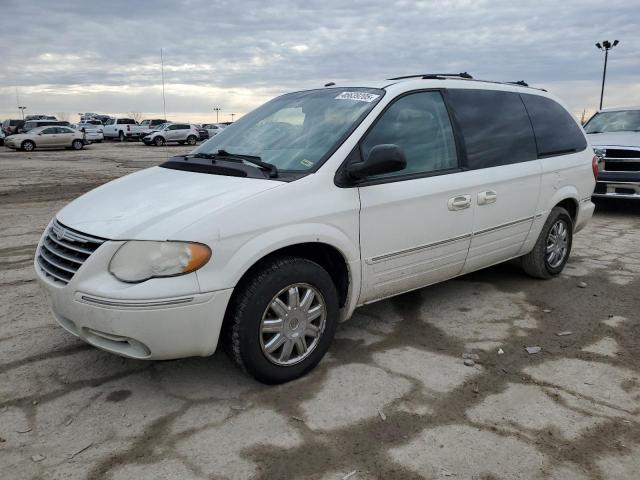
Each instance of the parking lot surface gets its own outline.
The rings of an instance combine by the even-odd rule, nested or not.
[[[105,143],[80,151],[16,152],[0,147],[0,446],[1,479],[61,478],[160,479],[222,478],[235,479],[420,479],[637,479],[640,464],[640,204],[599,203],[592,223],[575,237],[572,256],[562,276],[545,282],[528,278],[511,262],[359,309],[351,320],[340,325],[331,351],[314,372],[296,382],[274,387],[260,385],[235,368],[221,351],[212,357],[159,362],[143,362],[121,358],[86,345],[56,325],[36,284],[32,263],[36,243],[51,217],[71,199],[109,180],[160,163],[167,155],[186,152],[186,147],[152,148],[136,143]],[[542,347],[539,353],[529,354],[524,347]]]

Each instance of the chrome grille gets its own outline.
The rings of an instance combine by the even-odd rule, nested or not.
[[[106,239],[87,235],[69,228],[55,220],[44,236],[37,259],[41,272],[55,283],[66,285],[73,277],[76,272],[84,262]]]
[[[604,162],[604,171],[627,172],[635,172],[640,171],[640,150],[607,148],[605,151]]]

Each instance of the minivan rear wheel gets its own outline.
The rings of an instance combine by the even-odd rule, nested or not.
[[[529,275],[536,278],[548,279],[560,274],[569,258],[572,244],[573,222],[567,210],[561,207],[554,207],[544,225],[532,251],[521,258],[524,271]]]
[[[259,381],[270,384],[284,383],[296,379],[313,369],[326,353],[334,336],[338,320],[338,294],[330,275],[318,264],[307,259],[296,257],[280,257],[262,265],[249,279],[239,285],[229,305],[223,331],[223,345],[229,355],[237,365]]]

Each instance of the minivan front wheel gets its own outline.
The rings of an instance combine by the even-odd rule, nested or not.
[[[546,221],[532,251],[526,255],[522,257],[522,266],[526,273],[536,278],[548,279],[558,275],[562,271],[568,260],[572,245],[573,223],[571,217],[566,209],[559,207],[554,207]]]
[[[307,259],[296,257],[280,257],[265,264],[239,285],[229,306],[223,333],[224,347],[236,364],[260,381],[271,384],[287,382],[304,375],[315,367],[326,353],[333,338],[338,321],[338,294],[330,275],[318,264]]]

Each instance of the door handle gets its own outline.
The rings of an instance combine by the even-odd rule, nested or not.
[[[471,207],[471,195],[457,195],[457,196],[450,198],[447,203],[448,209],[452,211],[462,210]]]
[[[495,203],[497,200],[497,194],[498,193],[493,190],[489,190],[482,192],[478,193],[477,197],[477,201],[478,205],[483,205]]]

